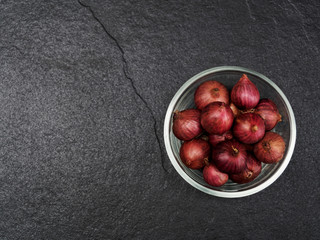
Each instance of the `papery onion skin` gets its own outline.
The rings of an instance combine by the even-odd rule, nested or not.
[[[204,134],[199,137],[199,138],[203,140],[208,142],[209,140],[209,136],[206,134]]]
[[[234,115],[234,117],[236,117],[240,114],[240,110],[234,105],[236,104],[230,103],[230,107]]]
[[[244,113],[246,114],[242,114],[237,117],[234,123],[233,130],[233,134],[237,139],[243,143],[248,144],[252,144],[257,142],[262,139],[265,133],[265,125],[263,120],[258,114],[250,113]]]
[[[229,104],[229,94],[228,90],[222,83],[215,81],[207,81],[203,83],[197,88],[197,89],[194,96],[194,101],[197,108],[201,110],[209,104],[213,102],[223,102],[227,104]]]
[[[240,114],[250,113],[254,113],[255,111],[255,109],[253,108],[251,109],[239,110],[240,112]]]
[[[201,112],[197,109],[186,109],[188,110],[179,111],[181,112],[177,111],[174,113],[173,120],[173,125],[172,127],[174,135],[179,139],[185,141],[190,140],[200,135],[203,131],[200,121]]]
[[[208,142],[201,139],[194,139],[190,141],[185,141],[182,145],[180,149],[180,157],[182,161],[188,168],[195,169],[200,169],[205,166],[208,161],[209,161],[210,153],[210,146]]]
[[[233,136],[231,131],[228,131],[221,135],[214,134],[210,134],[209,137],[209,143],[212,145],[210,146],[215,146],[219,144],[221,142],[232,139],[233,137]]]
[[[258,89],[249,79],[246,74],[243,74],[239,81],[233,86],[231,93],[231,101],[240,109],[251,109],[255,107],[258,103],[260,98],[260,94]]]
[[[222,102],[213,102],[215,103],[211,103],[204,108],[201,113],[201,124],[204,129],[210,134],[216,134],[220,135],[229,130],[232,126],[234,117],[231,108],[226,104]]]
[[[246,164],[246,168],[240,173],[236,174],[232,174],[230,175],[230,179],[234,182],[241,184],[246,183],[248,183],[254,180],[260,173],[262,168],[261,164],[252,154],[248,153],[247,152]]]
[[[240,143],[233,139],[231,140],[222,142],[217,145],[212,151],[212,159],[215,164],[219,170],[223,172],[232,174],[237,173],[239,173],[245,169],[246,165],[246,159],[247,155],[245,147]]]
[[[258,160],[262,162],[271,164],[272,163],[276,163],[280,161],[283,157],[285,150],[285,143],[283,139],[279,134],[272,132],[267,132],[262,140],[255,144],[254,147],[254,154]]]
[[[265,127],[267,131],[273,129],[280,120],[281,122],[281,116],[277,108],[276,104],[269,99],[261,99],[256,107],[255,112],[255,113],[260,115],[264,120],[265,123]]]
[[[203,172],[203,177],[206,182],[210,185],[217,187],[219,187],[223,185],[227,182],[229,178],[228,174],[222,172],[213,164],[211,163],[204,167]]]

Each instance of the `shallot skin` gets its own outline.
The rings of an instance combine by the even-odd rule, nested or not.
[[[203,83],[202,83],[197,89],[194,95],[194,101],[197,108],[201,110],[209,104],[213,102],[223,102],[227,104],[229,104],[229,93],[227,88],[221,83],[217,81],[207,81]]]
[[[200,123],[200,118],[201,114],[200,110],[196,109],[188,109],[180,112],[178,111],[175,112],[173,118],[173,125],[172,127],[174,135],[179,139],[185,141],[190,140],[200,135],[203,131],[203,130]]]
[[[222,102],[215,102],[208,105],[202,110],[201,115],[201,124],[204,129],[210,134],[216,134],[220,135],[231,129],[233,122],[234,118],[233,113],[230,107],[226,104]]]
[[[262,167],[261,162],[258,161],[252,154],[248,153],[247,152],[246,166],[245,170],[244,170],[240,173],[236,174],[232,174],[230,175],[230,179],[234,182],[241,184],[246,183],[248,183],[252,181],[260,174]]]
[[[219,170],[223,172],[232,174],[237,173],[239,173],[245,169],[246,165],[246,161],[247,153],[245,148],[242,144],[237,141],[233,139],[231,140],[219,143],[212,151],[212,159],[215,164]]]
[[[279,162],[283,157],[284,156],[285,148],[285,143],[283,139],[279,134],[272,132],[267,132],[262,140],[255,144],[254,147],[254,154],[259,161],[270,164]]]
[[[242,114],[237,117],[234,123],[233,129],[233,133],[236,138],[243,143],[248,144],[252,144],[257,142],[262,139],[265,133],[265,125],[263,120],[259,115],[252,113],[244,113],[246,114]]]
[[[206,163],[208,163],[211,151],[209,143],[207,141],[200,139],[192,139],[194,140],[184,142],[181,147],[180,150],[180,157],[182,161],[188,168],[195,169],[200,169],[206,165]]]
[[[266,130],[268,131],[273,129],[280,120],[281,122],[281,116],[277,108],[276,104],[269,99],[261,99],[256,107],[255,112],[255,113],[259,115],[264,119],[265,125]]]
[[[234,115],[234,117],[236,117],[240,114],[240,110],[234,105],[236,104],[230,103],[230,107]]]
[[[213,164],[211,163],[204,167],[203,172],[203,177],[206,182],[210,185],[217,187],[219,187],[223,185],[227,182],[229,178],[228,174],[222,172]]]
[[[211,145],[211,146],[215,146],[217,145],[221,142],[232,139],[233,137],[232,132],[230,131],[228,131],[221,135],[213,134],[211,134],[209,135],[208,140]]]
[[[242,110],[245,109],[251,109],[255,107],[258,103],[260,99],[260,94],[258,89],[249,79],[246,74],[243,74],[239,81],[233,86],[231,93],[231,100],[238,108]]]

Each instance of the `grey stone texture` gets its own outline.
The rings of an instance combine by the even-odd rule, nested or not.
[[[239,1],[223,0],[183,1],[140,1],[90,0],[10,1],[0,0],[0,239],[8,240],[15,239],[320,239],[319,225],[320,215],[319,119],[320,9],[320,1],[269,1],[255,0]],[[186,183],[173,168],[166,154],[163,141],[163,122],[167,107],[175,93],[185,81],[202,70],[221,65],[230,65],[246,67],[262,73],[274,81],[284,92],[292,105],[297,123],[297,143],[291,162],[281,177],[272,185],[258,194],[239,199],[221,199],[204,194]]]

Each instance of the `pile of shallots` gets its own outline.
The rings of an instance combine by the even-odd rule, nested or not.
[[[194,101],[197,109],[188,109],[181,111],[175,111],[173,118],[173,132],[176,137],[183,141],[180,151],[180,156],[183,163],[188,167],[192,169],[202,169],[203,177],[206,182],[211,185],[217,187],[224,185],[229,179],[236,183],[247,183],[254,180],[261,173],[261,162],[269,164],[276,163],[282,159],[285,151],[285,143],[282,137],[278,134],[271,131],[282,118],[274,102],[269,99],[260,99],[260,94],[258,89],[249,79],[244,73],[239,81],[232,87],[230,98],[228,90],[222,83],[215,81],[208,81],[201,84],[197,89],[194,95]]]

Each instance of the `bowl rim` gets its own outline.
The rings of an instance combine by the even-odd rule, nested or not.
[[[285,95],[279,87],[267,77],[262,74],[255,71],[246,68],[235,66],[219,66],[221,67],[216,67],[205,70],[195,75],[185,82],[176,93],[172,99],[168,107],[165,118],[164,125],[164,137],[165,147],[170,160],[172,164],[181,177],[187,182],[194,187],[199,190],[210,195],[226,198],[238,198],[248,196],[256,193],[266,188],[276,181],[284,171],[288,165],[291,159],[294,150],[296,139],[296,124],[294,114],[291,106],[288,100]],[[208,188],[203,186],[194,180],[187,174],[183,170],[176,160],[173,153],[170,143],[170,123],[173,110],[176,103],[180,96],[192,83],[201,78],[209,74],[220,72],[224,71],[237,71],[250,74],[260,78],[270,84],[278,93],[281,97],[285,104],[287,108],[289,113],[290,135],[287,154],[281,165],[273,175],[261,184],[250,189],[245,190],[238,192],[223,192]]]

